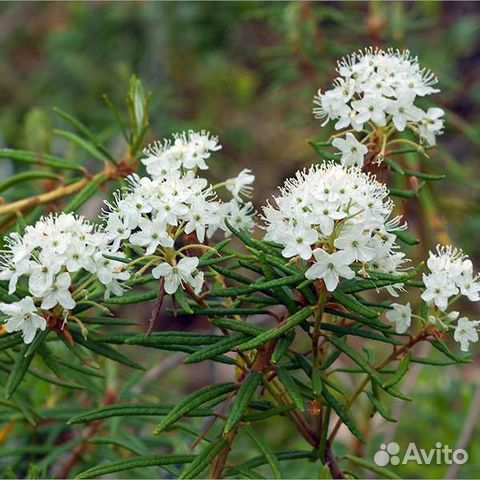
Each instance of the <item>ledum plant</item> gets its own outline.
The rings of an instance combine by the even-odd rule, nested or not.
[[[204,178],[210,157],[221,148],[218,139],[205,132],[184,132],[139,151],[146,128],[146,101],[137,80],[129,97],[132,133],[128,133],[119,113],[114,110],[130,146],[125,158],[117,163],[84,125],[60,111],[79,133],[59,132],[93,157],[105,160],[105,172],[60,185],[58,197],[20,200],[0,207],[6,226],[15,211],[21,210],[21,218],[4,238],[0,308],[5,318],[0,345],[2,360],[3,422],[29,422],[32,436],[24,454],[18,449],[16,468],[25,473],[25,455],[29,453],[30,475],[89,478],[122,472],[147,476],[145,468],[156,466],[165,478],[249,478],[280,477],[289,461],[311,462],[323,477],[340,478],[362,475],[366,469],[388,478],[396,475],[358,455],[360,448],[339,448],[339,437],[367,444],[372,437],[362,415],[367,404],[369,418],[378,415],[388,422],[397,421],[388,410],[392,399],[411,400],[401,389],[411,364],[446,365],[469,362],[468,345],[478,340],[477,324],[451,308],[462,297],[478,302],[480,285],[471,261],[457,248],[443,244],[416,266],[403,250],[417,243],[390,197],[420,197],[424,183],[444,178],[422,171],[422,157],[430,155],[443,126],[441,109],[420,107],[435,90],[436,78],[406,52],[366,50],[341,61],[333,88],[315,96],[315,115],[333,122],[338,131],[326,142],[312,142],[321,159],[285,182],[278,194],[256,214],[249,199],[254,177],[248,169],[225,181],[211,182]],[[194,372],[213,363],[225,365],[228,381],[202,386],[179,400],[168,388],[147,390],[159,368],[178,355]],[[106,179],[128,177],[106,202],[101,217],[91,223],[75,212]],[[210,325],[203,331],[157,331],[164,312],[171,317],[203,316]],[[31,207],[61,197],[76,193],[66,211],[33,219]],[[56,400],[36,411],[29,402],[26,387],[43,380]],[[151,313],[148,327],[142,332],[131,320],[118,318],[120,310],[148,303]],[[280,452],[262,432],[280,431],[286,423],[291,429],[290,439]],[[38,163],[39,158],[30,152],[2,151],[3,157]],[[116,363],[139,370],[118,386]],[[65,169],[64,161],[43,154],[42,165]],[[417,344],[431,343],[435,356],[418,355]],[[150,349],[154,365],[144,373],[143,349]],[[390,182],[405,179],[409,189],[390,188]],[[461,352],[445,344],[452,337],[459,344]],[[70,428],[79,428],[77,436],[69,436]],[[81,391],[72,401],[71,389]]]

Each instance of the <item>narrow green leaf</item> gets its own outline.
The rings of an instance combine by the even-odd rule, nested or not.
[[[394,233],[398,239],[399,240],[405,244],[411,246],[416,245],[420,243],[420,241],[418,238],[414,237],[407,232],[398,230],[394,232]]]
[[[405,175],[405,171],[404,170],[399,163],[394,160],[390,158],[386,158],[382,161],[389,166],[391,170],[402,175]]]
[[[363,370],[376,382],[380,385],[384,384],[383,383],[383,379],[376,370],[372,367],[370,365],[364,357],[357,352],[347,344],[340,341],[334,337],[328,337],[328,341],[333,344],[336,348],[344,353],[355,363]]]
[[[386,325],[377,320],[368,319],[359,315],[347,312],[339,311],[327,307],[324,312],[338,317],[354,320],[357,322],[365,325],[382,332],[392,332],[392,328],[390,325]]]
[[[97,369],[101,367],[98,364],[81,346],[76,343],[72,344],[74,345],[69,344],[63,335],[59,335],[59,337],[67,348],[84,364],[89,367]]]
[[[223,383],[204,387],[194,392],[172,409],[169,413],[155,429],[154,434],[158,435],[176,422],[188,412],[211,400],[217,399],[225,394],[235,390],[236,387],[234,383]]]
[[[174,407],[174,405],[167,405],[135,403],[133,404],[116,404],[91,410],[72,417],[67,423],[70,425],[75,424],[86,423],[98,420],[114,417],[130,417],[134,418],[138,416],[166,416]],[[185,413],[185,416],[192,417],[204,417],[213,415],[213,410],[196,408]]]
[[[322,391],[322,395],[328,405],[332,408],[354,436],[359,439],[362,443],[366,443],[365,439],[355,424],[346,411],[344,407],[328,390],[324,384]]]
[[[99,192],[99,186],[106,182],[106,176],[102,174],[96,177],[95,179],[90,182],[79,192],[77,194],[65,208],[64,210],[66,213],[75,212],[83,205],[92,197]]]
[[[411,352],[404,356],[397,368],[396,373],[386,381],[383,383],[382,388],[386,389],[399,383],[408,371],[411,358]]]
[[[288,394],[291,398],[298,409],[303,412],[304,410],[304,402],[302,396],[294,379],[290,375],[286,369],[282,368],[277,368],[276,370],[278,378],[285,388]]]
[[[442,174],[430,174],[421,172],[417,172],[409,170],[404,170],[405,175],[419,178],[424,180],[437,181],[442,180],[446,178],[446,175]]]
[[[151,456],[141,456],[131,459],[91,468],[82,472],[74,478],[78,479],[78,480],[90,478],[94,478],[111,473],[126,471],[138,468],[154,466],[171,465],[183,464],[192,462],[196,457],[193,455],[153,455]]]
[[[149,451],[146,449],[139,448],[135,442],[135,444],[122,438],[108,437],[95,437],[87,439],[88,443],[91,443],[97,445],[111,445],[121,447],[126,449],[137,455],[143,455]]]
[[[46,179],[50,179],[56,180],[61,179],[61,176],[47,171],[30,171],[26,172],[23,172],[16,175],[10,177],[5,181],[0,183],[0,193],[16,185],[26,182],[30,181],[34,181]]]
[[[112,161],[114,161],[113,157],[109,153],[99,142],[95,135],[80,121],[70,114],[64,111],[57,107],[53,107],[54,112],[56,113],[68,122],[85,136],[104,156]]]
[[[117,109],[111,100],[108,96],[109,95],[103,94],[102,97],[109,108],[113,114],[118,126],[119,126],[123,136],[126,142],[129,143],[129,137],[126,130],[125,125]]]
[[[303,273],[299,273],[278,279],[266,281],[249,283],[251,285],[240,287],[236,287],[217,289],[212,289],[209,296],[216,297],[231,297],[259,291],[268,291],[268,290],[284,286],[294,285],[300,283],[305,278]]]
[[[190,314],[193,314],[193,311],[188,302],[188,298],[186,294],[182,288],[180,288],[174,293],[175,299],[182,310]]]
[[[50,167],[61,170],[70,170],[85,173],[85,168],[83,167],[67,161],[59,157],[52,155],[22,150],[17,150],[5,148],[0,150],[0,158],[4,158],[23,163],[40,165]]]
[[[194,309],[194,315],[218,316],[241,315],[256,315],[260,314],[269,313],[269,310],[261,308],[253,309],[255,308],[204,308],[200,309]],[[188,314],[188,312],[182,312],[182,314]]]
[[[253,428],[249,426],[245,426],[243,430],[252,440],[257,446],[265,458],[271,469],[275,479],[279,479],[283,478],[279,462],[275,454],[271,450],[267,444],[261,437],[257,435]]]
[[[439,340],[435,340],[431,342],[433,347],[442,353],[449,358],[453,360],[458,363],[471,363],[471,359],[470,355],[457,355],[450,351],[446,345],[440,341]]]
[[[110,162],[111,158],[102,151],[94,144],[82,138],[76,134],[72,132],[58,129],[54,129],[54,134],[55,134],[69,140],[87,153],[92,157],[102,162]]]
[[[220,328],[228,329],[233,331],[242,333],[248,335],[257,335],[262,333],[267,329],[260,327],[258,327],[249,323],[240,321],[222,318],[216,318],[212,320],[212,324]]]
[[[18,353],[7,381],[5,388],[5,396],[8,400],[17,389],[28,370],[33,358],[33,355],[25,355],[29,348],[30,345],[24,344],[19,353]]]
[[[198,478],[201,478],[201,473],[210,465],[213,460],[228,444],[227,440],[221,437],[213,441],[204,448],[200,454],[198,454],[191,464],[185,468],[179,477],[179,480]]]
[[[35,338],[33,339],[32,343],[30,343],[25,353],[25,357],[32,356],[33,356],[38,349],[39,347],[46,339],[51,332],[51,331],[47,329],[43,331],[40,331],[42,332],[36,334]]]
[[[382,478],[389,479],[399,479],[402,478],[398,476],[386,469],[378,466],[374,463],[365,459],[348,454],[342,457],[360,466],[377,474]]]
[[[409,199],[417,197],[417,192],[410,190],[394,189],[390,189],[389,192],[391,196],[395,196],[396,197]]]
[[[241,419],[245,412],[251,399],[262,379],[262,374],[258,372],[250,372],[246,379],[243,382],[236,395],[235,400],[225,424],[224,429],[224,434],[227,434],[233,430]]]
[[[315,452],[310,451],[302,451],[301,450],[297,451],[275,452],[275,456],[279,461],[286,460],[306,460],[310,459],[311,460],[315,459]],[[238,467],[245,468],[254,468],[269,463],[263,454],[242,464]],[[227,470],[227,474],[229,473]]]
[[[111,298],[105,302],[107,305],[127,305],[141,303],[151,301],[156,299],[158,295],[158,289],[154,289],[149,291],[140,293],[136,293],[124,295],[120,297]]]
[[[237,335],[225,337],[214,344],[200,350],[186,357],[183,361],[187,364],[197,363],[206,360],[213,358],[230,351],[234,349],[240,344],[242,344],[250,337],[245,335]]]
[[[89,339],[84,339],[81,334],[76,332],[72,331],[72,335],[75,341],[83,346],[88,349],[94,352],[117,362],[135,369],[144,370],[144,367],[119,352],[107,344],[100,343]]]
[[[23,343],[22,334],[19,332],[16,333],[10,334],[0,337],[0,352],[17,346]]]
[[[271,358],[271,363],[275,365],[280,361],[287,352],[289,348],[293,342],[295,335],[291,334],[280,338],[277,343]]]
[[[384,418],[388,421],[391,422],[397,422],[397,420],[391,416],[391,415],[387,410],[386,408],[380,401],[376,396],[369,392],[366,392],[369,399],[377,412]]]
[[[266,411],[257,412],[245,415],[242,418],[243,421],[250,422],[259,421],[273,417],[277,417],[279,415],[283,415],[288,412],[296,408],[296,405],[292,403],[292,404],[278,406],[270,409]]]
[[[148,336],[144,335],[136,335],[125,340],[125,344],[132,345],[139,345],[155,347],[155,346],[183,344],[191,346],[212,345],[225,338],[221,335],[199,334],[175,331],[165,331],[161,332],[155,332]]]
[[[346,294],[339,290],[337,290],[332,293],[332,297],[346,308],[351,311],[365,317],[369,319],[375,319],[379,317],[380,313],[365,306],[353,297]]]
[[[345,327],[338,325],[327,323],[321,323],[321,329],[332,332],[340,335],[344,335],[357,336],[395,345],[400,345],[402,343],[388,336],[383,336],[366,330],[362,330],[358,328]]]
[[[306,307],[292,315],[286,320],[273,329],[268,330],[254,338],[240,345],[237,349],[241,352],[253,349],[280,337],[308,318],[312,314],[313,308],[311,307]]]

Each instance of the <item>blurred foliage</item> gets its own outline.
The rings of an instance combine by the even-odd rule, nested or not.
[[[106,2],[5,2],[0,5],[0,45],[2,56],[0,67],[0,145],[62,155],[76,161],[89,158],[53,132],[64,123],[50,109],[56,105],[95,128],[95,134],[121,156],[124,144],[120,132],[111,128],[113,116],[101,98],[106,92],[115,104],[121,104],[132,73],[143,79],[147,92],[154,92],[150,108],[151,140],[185,128],[205,128],[220,136],[224,148],[213,172],[249,167],[257,174],[256,197],[258,205],[282,180],[315,157],[306,140],[329,136],[310,113],[314,91],[328,84],[334,74],[331,62],[354,49],[372,45],[408,48],[439,76],[443,105],[447,112],[447,131],[440,141],[442,148],[428,160],[429,171],[447,173],[447,180],[431,187],[439,209],[426,209],[432,226],[444,222],[452,239],[465,247],[478,266],[480,257],[480,184],[477,165],[480,152],[480,10],[476,2],[369,2],[217,2],[179,3],[129,2],[110,4]],[[405,406],[395,439],[402,447],[414,438],[420,447],[430,448],[439,440],[453,447],[463,426],[478,380],[478,364],[470,374],[453,369],[450,375],[424,366],[417,387],[414,406]],[[27,454],[32,460],[56,463],[58,459],[51,456],[54,438],[44,437],[40,429],[2,423],[0,434],[2,475],[42,476],[42,471],[27,472],[28,465],[11,464],[7,453],[19,447],[13,434],[32,435],[39,448]],[[42,409],[63,405],[65,391],[31,380],[30,396],[18,402]],[[138,392],[130,389],[131,378],[111,367],[106,379],[92,379],[92,383],[105,381],[123,402],[138,397]],[[126,443],[140,451],[160,446],[156,439],[154,445],[142,444],[135,426],[122,424],[118,417],[107,421],[112,435],[122,431]],[[161,384],[180,396],[195,381],[184,366],[162,378]],[[445,475],[446,466],[410,464],[393,469],[402,476],[439,478]],[[294,446],[289,431],[266,421],[264,432],[279,449]],[[469,445],[470,460],[461,470],[461,477],[479,476],[480,449],[475,439]],[[315,466],[304,460],[293,462],[286,474],[300,478],[319,476]],[[75,430],[58,425],[68,448],[74,448]],[[163,388],[145,383],[147,398],[158,401]],[[16,167],[4,160],[0,161],[0,176],[11,175]],[[418,211],[409,204],[403,212],[415,226]],[[188,432],[179,432],[175,440],[187,452]],[[47,412],[45,418],[70,418],[73,412]],[[116,458],[109,446],[97,446],[103,458]],[[73,404],[89,406],[86,394],[70,398]],[[31,193],[12,190],[8,200],[22,198]],[[370,459],[382,440],[382,429],[378,429],[378,443],[372,442]],[[436,243],[435,229],[425,233],[427,243]],[[135,470],[137,477],[152,476],[152,470]],[[248,436],[238,439],[250,450]],[[154,424],[143,424],[147,437]],[[85,461],[95,463],[90,451]],[[149,359],[153,367],[160,359]],[[420,233],[425,226],[416,224]],[[478,438],[478,427],[472,438]]]

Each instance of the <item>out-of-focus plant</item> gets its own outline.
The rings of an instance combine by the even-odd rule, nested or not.
[[[0,214],[7,217],[0,275],[1,310],[4,320],[0,342],[6,427],[1,438],[8,438],[19,420],[34,425],[22,446],[8,453],[16,459],[8,470],[11,474],[86,478],[155,466],[178,478],[201,478],[209,468],[211,478],[236,477],[262,478],[257,469],[267,464],[274,478],[282,477],[282,462],[298,459],[309,460],[317,474],[340,479],[365,469],[390,478],[393,474],[358,454],[357,450],[339,452],[336,437],[343,427],[362,444],[370,440],[357,421],[360,402],[367,399],[370,413],[395,422],[388,408],[389,398],[411,400],[402,390],[402,381],[413,364],[442,366],[469,363],[469,355],[454,353],[444,342],[451,335],[463,352],[478,339],[477,322],[450,308],[461,297],[478,302],[480,283],[469,258],[453,246],[442,246],[413,268],[400,246],[419,242],[409,235],[390,195],[409,199],[420,191],[389,188],[391,175],[436,182],[442,178],[422,170],[423,140],[432,146],[443,126],[438,110],[424,112],[414,105],[416,97],[432,93],[432,76],[405,52],[369,50],[339,64],[340,79],[334,89],[317,97],[318,112],[354,129],[324,143],[313,142],[322,162],[298,173],[284,184],[274,202],[266,205],[258,222],[265,235],[261,238],[251,233],[256,223],[250,197],[254,177],[248,169],[213,186],[201,174],[207,171],[209,158],[220,148],[218,139],[205,132],[188,131],[149,146],[139,155],[148,126],[148,99],[139,80],[132,79],[127,103],[130,122],[125,122],[107,98],[127,144],[126,154],[117,161],[82,122],[61,111],[57,112],[80,132],[58,131],[60,135],[105,164],[103,173],[65,180],[49,192],[0,206]],[[167,392],[162,399],[142,395],[142,366],[135,352],[141,347],[187,354],[185,364],[216,362],[235,368],[233,381],[205,385],[177,401]],[[35,409],[25,392],[33,376],[60,398],[67,389],[81,390],[103,407],[84,412],[78,404]],[[205,315],[212,327],[206,332],[153,331],[166,297],[171,296],[171,315]],[[108,180],[127,177],[127,182],[114,192],[95,225],[76,212]],[[149,329],[141,335],[128,329],[132,321],[115,318],[115,309],[154,300]],[[86,174],[82,167],[46,153],[3,150],[3,157]],[[274,451],[257,426],[266,419],[277,427],[289,422],[298,436],[283,451]],[[16,216],[16,210],[27,211],[76,193],[63,212],[39,218]],[[90,443],[113,446],[105,463],[99,454],[85,461]],[[259,450],[256,458],[239,457],[235,446],[246,439]],[[139,370],[118,389],[116,363]],[[421,343],[430,344],[443,358],[418,356],[414,347]],[[391,158],[406,153],[420,155],[415,170]],[[83,426],[81,437],[68,438],[65,424],[49,421],[57,419]],[[152,440],[141,419],[161,416]],[[43,170],[14,182],[44,178]],[[409,302],[401,304],[389,298],[408,295]],[[345,371],[355,377],[354,385],[343,381]],[[146,175],[135,173],[140,156]],[[189,435],[195,439],[189,450],[184,446]],[[331,146],[341,149],[341,154],[331,153]],[[105,365],[105,380],[98,366]],[[122,419],[106,427],[111,418]],[[397,149],[399,143],[413,152]],[[28,473],[25,456],[31,460]]]

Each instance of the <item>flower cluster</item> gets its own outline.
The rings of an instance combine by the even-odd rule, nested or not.
[[[480,277],[478,274],[474,275],[472,262],[462,251],[450,246],[437,246],[436,253],[430,252],[427,264],[430,272],[423,275],[423,281],[425,286],[425,290],[422,294],[422,299],[427,302],[432,303],[441,311],[445,311],[448,306],[448,301],[452,296],[461,295],[467,297],[470,301],[475,302],[480,300]]]
[[[74,282],[84,283],[87,279],[96,279],[105,286],[106,297],[112,292],[118,295],[124,291],[120,282],[129,279],[129,273],[118,269],[122,264],[118,261],[106,258],[114,252],[109,246],[105,233],[80,216],[62,213],[41,218],[35,225],[26,227],[24,234],[11,233],[6,239],[7,248],[2,253],[2,262],[0,268],[0,281],[8,281],[8,293],[12,295],[19,290],[23,298],[19,301],[11,304],[0,303],[0,309],[8,318],[6,325],[7,331],[22,331],[26,344],[31,342],[38,328],[45,329],[46,324],[41,312],[57,310],[64,318],[76,305]]]
[[[189,132],[175,135],[174,140],[156,144],[146,149],[147,157],[142,160],[150,176],[140,177],[136,175],[129,177],[129,186],[124,192],[116,192],[112,203],[107,202],[105,231],[113,249],[118,249],[123,242],[141,249],[144,256],[152,256],[153,276],[165,278],[165,292],[174,293],[181,284],[188,283],[197,293],[203,285],[203,274],[197,270],[198,258],[184,256],[181,249],[177,249],[176,244],[184,241],[183,235],[194,235],[194,243],[203,243],[219,229],[228,235],[227,221],[239,230],[252,229],[255,224],[252,216],[253,208],[251,203],[243,198],[251,193],[254,176],[246,168],[237,176],[219,184],[214,188],[225,187],[233,197],[227,202],[220,201],[213,187],[208,184],[207,180],[198,176],[195,170],[208,168],[205,162],[211,152],[219,149],[218,140],[207,133]],[[176,256],[184,257],[177,262]]]
[[[162,177],[169,174],[172,170],[188,170],[197,169],[205,170],[209,168],[206,162],[213,152],[221,149],[217,138],[204,131],[198,132],[190,131],[174,134],[173,139],[166,139],[162,142],[156,142],[149,146],[144,151],[145,156],[141,162],[146,166],[147,172],[152,178]]]
[[[433,87],[438,81],[431,71],[421,68],[416,57],[411,56],[409,51],[370,49],[353,53],[339,61],[337,69],[339,76],[335,79],[333,88],[323,92],[320,89],[314,99],[314,115],[320,119],[325,119],[324,124],[331,120],[335,122],[335,129],[340,130],[347,128],[357,132],[381,128],[387,133],[387,139],[394,130],[403,132],[406,128],[412,130],[424,142],[430,145],[435,145],[437,135],[441,134],[443,129],[443,109],[432,107],[425,111],[415,105],[416,97],[423,97],[439,91]],[[363,156],[366,152],[365,142],[369,139],[368,135],[360,142],[351,134],[344,139],[338,139],[332,145],[341,150],[344,165],[363,165]]]
[[[427,264],[429,272],[423,275],[424,290],[420,297],[428,304],[430,313],[427,319],[420,320],[445,331],[454,330],[454,338],[460,345],[462,351],[468,351],[469,343],[473,343],[479,340],[477,329],[480,321],[472,321],[465,317],[461,317],[458,311],[446,312],[450,304],[460,296],[464,296],[473,302],[480,301],[480,275],[473,272],[473,265],[469,258],[459,250],[451,246],[437,246],[436,252],[430,252]],[[411,324],[412,314],[410,303],[405,305],[391,304],[392,310],[387,311],[386,318],[395,324],[397,333],[404,333]]]
[[[426,288],[420,297],[434,308],[429,320],[433,323],[448,329],[452,322],[458,319],[454,335],[454,339],[461,344],[461,349],[467,352],[469,343],[478,341],[478,335],[476,328],[480,323],[479,321],[472,321],[465,317],[459,318],[459,313],[454,311],[445,314],[451,300],[463,296],[473,302],[480,301],[480,274],[474,274],[472,261],[461,251],[451,246],[437,246],[436,253],[430,252],[427,264],[429,273],[423,275],[423,281]]]
[[[269,205],[264,208],[264,218],[267,224],[265,239],[275,242],[283,246],[282,254],[287,258],[298,257],[312,263],[305,276],[310,279],[323,279],[328,290],[333,291],[338,286],[340,276],[349,280],[354,277],[353,263],[362,266],[364,270],[372,270],[395,274],[405,261],[404,254],[398,251],[395,244],[396,236],[392,231],[399,228],[399,217],[389,220],[394,205],[388,198],[388,190],[371,175],[366,174],[356,167],[347,168],[330,163],[319,166],[312,166],[309,170],[297,172],[296,177],[287,181],[281,190],[281,195],[275,198],[276,207]]]

